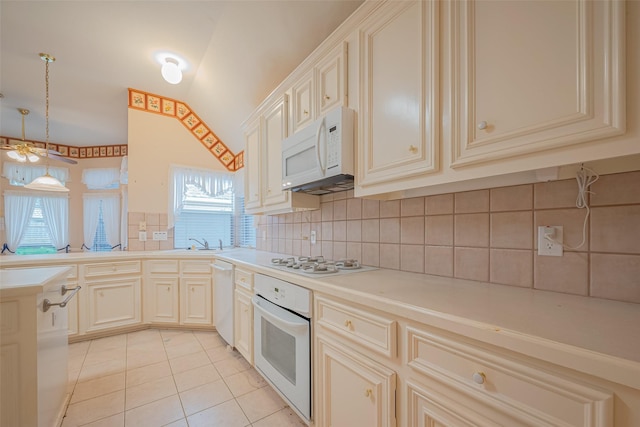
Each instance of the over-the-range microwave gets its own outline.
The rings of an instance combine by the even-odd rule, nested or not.
[[[282,141],[282,189],[318,195],[347,190],[353,188],[354,162],[353,154],[354,148],[354,111],[344,107],[339,107]]]

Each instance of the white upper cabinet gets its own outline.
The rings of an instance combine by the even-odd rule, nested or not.
[[[316,66],[318,104],[319,116],[322,116],[335,107],[345,104],[347,89],[347,43],[342,43],[336,48]]]
[[[483,1],[448,1],[448,34],[450,51],[451,81],[448,86],[451,92],[450,126],[451,132],[451,166],[455,168],[540,152],[621,134],[625,132],[624,61],[624,44],[625,38],[624,1],[605,1],[568,0],[564,1],[529,1],[507,2]]]
[[[366,187],[378,183],[431,173],[438,170],[438,131],[439,127],[438,102],[438,61],[439,2],[414,1],[410,2],[389,2],[381,7],[358,27],[360,49],[359,100],[358,185],[366,191]]]
[[[264,178],[264,189],[263,205],[272,205],[286,202],[288,198],[289,192],[282,190],[282,140],[287,137],[288,101],[287,95],[283,95],[276,100],[265,112],[263,116],[263,167],[265,171]]]
[[[245,132],[245,139],[246,143],[245,152],[245,209],[250,210],[260,208],[261,204],[260,173],[261,173],[260,154],[261,133],[260,118],[257,118],[252,124],[248,126]]]
[[[315,101],[313,86],[314,88],[314,82],[313,73],[309,72],[300,79],[297,83],[292,86],[291,93],[291,122],[292,126],[291,133],[294,133],[312,122],[315,117],[314,101]]]

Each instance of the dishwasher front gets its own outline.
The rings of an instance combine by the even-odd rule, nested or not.
[[[214,271],[214,320],[217,331],[230,347],[234,347],[234,265],[225,261],[217,260],[212,264]]]

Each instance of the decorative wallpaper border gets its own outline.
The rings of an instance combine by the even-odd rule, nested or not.
[[[122,145],[97,146],[85,147],[78,147],[60,144],[50,143],[49,144],[49,148],[58,152],[64,157],[76,159],[115,157],[119,157],[126,156],[128,151],[128,145]],[[27,142],[32,144],[38,148],[45,148],[46,144],[45,142],[30,140],[23,141],[20,139],[0,136],[0,145],[4,146],[22,144],[20,143]]]
[[[176,100],[134,89],[129,88],[129,108],[150,112],[177,119],[185,126],[200,143],[204,146],[230,171],[236,171],[244,166],[244,150],[235,155],[193,111],[186,103]]]

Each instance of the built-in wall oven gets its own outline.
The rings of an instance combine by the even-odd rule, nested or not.
[[[254,351],[255,367],[297,413],[309,423],[311,419],[311,355],[310,351],[311,323],[311,291],[291,283],[265,275],[257,274],[254,279],[255,294],[253,298],[254,314]]]

